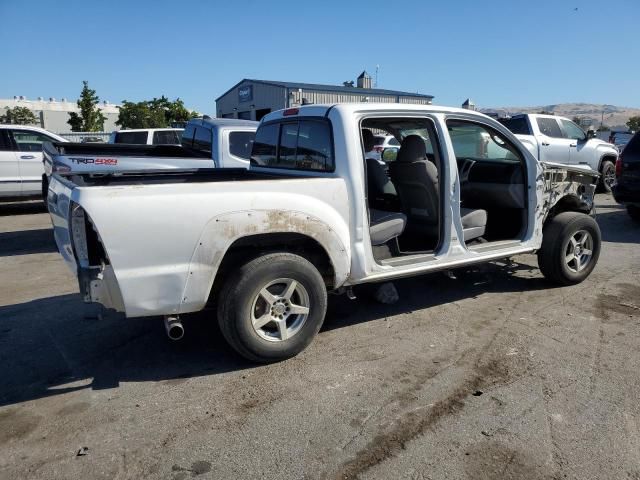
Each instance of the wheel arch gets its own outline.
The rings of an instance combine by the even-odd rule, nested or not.
[[[329,289],[337,288],[345,282],[350,273],[351,254],[347,238],[342,238],[340,225],[328,223],[310,215],[300,212],[284,210],[252,210],[225,214],[210,220],[205,227],[192,256],[181,304],[180,313],[184,313],[201,310],[214,295],[223,276],[231,269],[240,262],[244,263],[252,258],[277,251],[285,251],[298,254],[316,265]]]
[[[544,221],[544,225],[548,224],[550,220],[559,214],[565,212],[575,212],[587,214],[591,213],[591,205],[584,201],[584,199],[579,195],[575,193],[569,193],[560,198],[549,211]]]
[[[617,156],[611,153],[606,153],[601,156],[601,157],[598,164],[598,172],[602,173],[602,164],[606,161],[610,161],[615,165],[617,158]]]

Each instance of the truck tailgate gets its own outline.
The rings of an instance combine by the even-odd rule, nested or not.
[[[54,230],[54,237],[59,251],[70,270],[77,275],[77,265],[72,245],[71,234],[71,208],[72,204],[70,199],[73,188],[73,184],[57,176],[53,176],[50,181],[47,199],[47,203]]]

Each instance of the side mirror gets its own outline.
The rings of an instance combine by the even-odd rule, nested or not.
[[[586,138],[587,140],[591,139],[596,138],[597,134],[598,133],[594,130],[588,130],[587,133]]]
[[[399,148],[395,147],[388,147],[383,150],[382,155],[382,160],[386,163],[393,162],[396,160]]]

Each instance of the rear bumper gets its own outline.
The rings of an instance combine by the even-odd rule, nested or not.
[[[122,295],[112,267],[109,264],[102,267],[78,267],[77,273],[79,285],[80,293],[85,303],[96,303],[100,304],[106,308],[115,310],[121,313],[125,311]]]
[[[617,183],[612,187],[612,191],[614,198],[618,203],[623,204],[640,205],[640,181],[629,184],[628,182],[622,183]]]

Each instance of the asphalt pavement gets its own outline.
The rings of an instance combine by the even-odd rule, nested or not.
[[[434,274],[395,282],[401,299],[394,305],[376,304],[367,288],[356,289],[357,300],[331,296],[326,324],[312,345],[298,357],[278,364],[257,366],[239,358],[222,340],[211,311],[185,319],[185,338],[178,342],[168,341],[160,318],[130,319],[111,313],[100,320],[87,319],[74,276],[66,268],[53,243],[49,219],[40,202],[0,205],[0,479],[25,479],[297,479],[640,479],[640,229],[608,195],[597,195],[598,220],[604,237],[599,264],[588,280],[577,286],[558,288],[546,283],[537,269],[535,256],[526,255],[457,272],[455,278]]]

